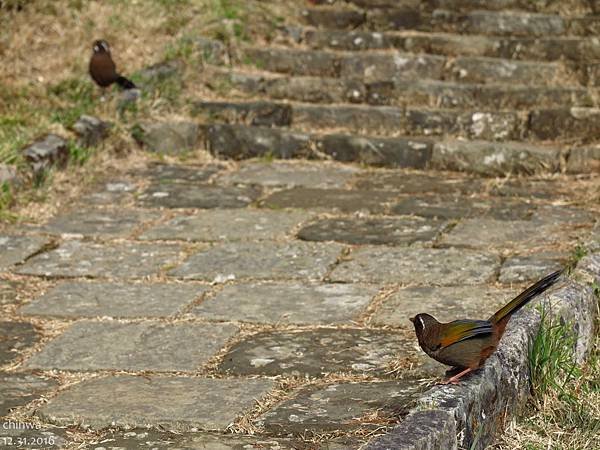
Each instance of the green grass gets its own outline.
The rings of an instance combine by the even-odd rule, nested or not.
[[[528,354],[533,398],[539,405],[547,393],[551,390],[565,395],[565,388],[569,382],[581,374],[572,357],[576,342],[576,336],[571,325],[552,319],[548,312],[545,308],[540,308],[541,325],[529,348]]]
[[[532,386],[532,396],[524,415],[502,437],[497,447],[504,449],[520,448],[533,450],[552,449],[574,449],[580,450],[600,448],[600,336],[595,335],[590,353],[582,366],[578,366],[572,358],[576,337],[573,325],[550,317],[547,310],[541,309],[542,321],[538,332],[529,346],[529,362]],[[596,319],[596,333],[599,324]],[[597,285],[594,290],[598,295]]]

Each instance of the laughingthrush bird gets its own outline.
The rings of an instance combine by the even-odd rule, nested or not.
[[[100,87],[105,88],[116,82],[122,89],[133,89],[137,87],[132,81],[117,73],[115,64],[112,59],[109,44],[104,40],[96,40],[93,45],[93,53],[89,65],[89,73],[92,78]]]
[[[421,313],[410,319],[413,323],[420,347],[432,358],[444,364],[462,369],[461,372],[447,380],[444,384],[455,383],[464,375],[482,366],[485,361],[496,349],[512,315],[534,298],[545,291],[556,283],[563,271],[561,270],[548,275],[528,288],[499,310],[487,320],[477,320],[465,319],[457,320],[447,323],[441,323],[429,314]]]

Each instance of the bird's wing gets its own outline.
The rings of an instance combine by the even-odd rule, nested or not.
[[[489,321],[479,320],[458,320],[449,323],[442,327],[440,334],[440,348],[444,348],[461,341],[479,336],[489,335],[493,333],[493,329],[492,325]]]

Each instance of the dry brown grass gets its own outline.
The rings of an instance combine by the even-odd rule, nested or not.
[[[493,447],[499,450],[523,449],[528,450],[546,449],[569,450],[590,450],[600,448],[600,335],[596,334],[590,354],[584,365],[580,369],[571,360],[570,355],[572,350],[573,336],[568,325],[552,324],[536,337],[536,342],[530,351],[530,356],[540,361],[532,371],[532,381],[535,389],[532,398],[523,414],[509,423],[506,430]]]
[[[49,132],[57,133],[75,142],[70,127],[81,114],[90,114],[115,123],[110,140],[100,150],[111,157],[94,161],[94,173],[112,170],[102,165],[136,152],[138,147],[131,136],[132,125],[147,119],[181,118],[186,116],[188,103],[193,98],[212,95],[202,85],[202,59],[199,49],[193,45],[193,38],[203,36],[219,39],[230,46],[242,41],[259,41],[272,35],[276,27],[299,16],[294,12],[303,4],[289,0],[130,0],[85,1],[81,0],[15,0],[10,3],[23,5],[22,9],[4,7],[0,12],[0,59],[11,63],[0,65],[0,163],[24,165],[19,151],[35,138]],[[169,59],[178,59],[184,64],[180,77],[160,82],[143,92],[141,100],[124,114],[118,111],[119,96],[115,88],[103,98],[87,74],[87,66],[91,52],[91,43],[100,37],[109,41],[118,70],[130,78],[144,68]],[[42,188],[73,178],[71,171],[82,172],[76,179],[79,186],[90,164],[85,164],[83,169],[71,165],[63,174],[55,174]],[[43,202],[47,195],[42,192],[18,193],[18,203]],[[0,220],[8,218],[1,211],[14,202],[14,192],[7,194],[0,191]],[[91,154],[100,149],[91,149]]]

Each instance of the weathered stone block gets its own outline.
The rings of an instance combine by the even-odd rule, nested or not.
[[[285,73],[296,75],[327,76],[339,76],[339,71],[340,63],[338,55],[332,53],[319,51],[311,51],[291,49],[265,48],[248,47],[243,50],[244,57],[246,62],[266,71]]]
[[[587,147],[579,147],[570,149],[566,169],[570,173],[596,173],[600,172],[600,146],[593,146],[591,145]]]
[[[378,421],[388,419],[395,422],[408,412],[409,408],[416,398],[418,393],[422,389],[417,382],[410,380],[402,380],[377,383],[334,383],[321,388],[308,388],[301,391],[293,398],[281,404],[259,417],[257,422],[269,432],[281,435],[314,433],[361,428],[375,428],[379,426]],[[372,421],[364,418],[372,416]]]
[[[28,368],[71,370],[88,370],[175,371],[194,372],[225,345],[226,341],[238,332],[238,328],[230,324],[164,323],[155,321],[138,323],[101,322],[85,320],[74,323],[61,335],[50,342],[26,362]]]
[[[77,277],[81,276],[100,277],[135,278],[157,274],[164,267],[178,262],[183,248],[177,245],[167,244],[162,245],[150,244],[126,243],[103,245],[77,241],[67,241],[56,249],[30,258],[27,262],[18,268],[17,272],[22,274],[52,277]]]
[[[377,291],[375,287],[341,284],[260,283],[251,283],[227,285],[212,298],[207,299],[194,308],[192,313],[210,320],[231,320],[271,324],[311,324],[348,323],[361,314]]]
[[[140,204],[147,207],[172,208],[199,208],[203,209],[220,208],[243,208],[258,198],[260,194],[260,189],[253,187],[219,186],[208,184],[163,183],[149,186],[146,190],[139,194],[137,198]]]
[[[185,216],[177,217],[162,225],[158,225],[145,232],[140,238],[144,240],[171,240],[206,241],[210,242],[247,240],[280,239],[284,237],[297,225],[304,221],[309,219],[305,212],[295,211],[281,211],[237,209],[207,210],[196,216]]]
[[[371,52],[364,54],[353,54],[343,57],[340,62],[340,76],[347,78],[359,78],[369,82],[380,80],[399,79],[416,79],[424,77],[435,79],[441,78],[444,70],[445,58],[439,56],[429,55],[415,55],[396,52],[392,53],[388,52]]]
[[[209,281],[234,278],[281,279],[321,279],[336,260],[343,247],[338,244],[319,245],[314,243],[298,242],[283,243],[278,242],[236,243],[217,245],[192,256],[178,268],[169,272],[170,276],[188,279],[195,279]]]
[[[242,125],[215,124],[207,127],[205,131],[206,141],[206,148],[214,155],[222,158],[241,159],[269,155],[284,159],[310,156],[310,137],[305,134],[285,131],[262,127],[249,127]]]
[[[438,285],[467,284],[479,284],[491,281],[494,277],[500,262],[499,257],[492,254],[453,249],[388,248],[364,246],[350,253],[333,271],[330,276],[331,280],[335,282],[356,282],[429,284],[434,283]]]
[[[362,172],[357,167],[323,161],[312,162],[304,161],[283,161],[275,160],[270,162],[257,162],[253,161],[241,163],[237,171],[224,173],[219,179],[227,183],[247,185],[258,185],[270,187],[276,187],[285,186],[289,187],[302,186],[317,188],[343,188],[350,182],[355,175]]]
[[[543,140],[549,140],[566,139],[570,140],[575,139],[579,141],[588,140],[595,140],[600,132],[600,109],[596,108],[578,108],[574,107],[567,109],[555,109],[539,110],[533,111],[531,115],[529,128],[535,138]]]
[[[396,199],[398,195],[394,192],[388,191],[369,191],[338,189],[324,189],[297,187],[290,189],[276,192],[263,200],[263,206],[270,208],[301,208],[306,209],[317,208],[345,212],[367,211],[373,213],[384,213],[387,209],[387,204]]]
[[[66,165],[69,157],[69,152],[66,140],[59,136],[54,134],[48,134],[43,138],[26,147],[22,152],[24,158],[35,174],[40,175],[43,171],[55,166],[62,168]]]
[[[194,103],[192,110],[193,114],[204,116],[206,121],[214,122],[214,120],[237,124],[241,123],[254,126],[290,126],[292,118],[292,108],[289,104],[265,102],[264,101],[243,103],[221,102],[203,102]]]
[[[431,158],[433,145],[431,141],[420,139],[394,138],[381,138],[361,137],[349,135],[327,135],[317,139],[317,145],[320,150],[339,161],[350,162],[359,162],[379,166],[393,167],[426,168]]]
[[[66,214],[57,216],[52,219],[45,225],[40,228],[45,232],[62,235],[95,236],[126,237],[132,234],[136,228],[146,222],[157,220],[161,215],[151,211],[144,211],[129,209],[124,209],[102,210],[95,208],[89,209],[79,209]]]
[[[191,122],[179,121],[181,122],[144,123],[135,128],[134,137],[152,152],[164,154],[177,154],[194,149],[198,141],[198,124]]]
[[[348,372],[383,376],[389,369],[388,365],[398,357],[412,352],[412,342],[402,336],[388,331],[352,329],[318,329],[298,331],[268,332],[258,333],[233,346],[220,365],[220,371],[240,375],[258,375],[275,376],[285,374],[299,377],[310,376],[323,376],[330,373]]]
[[[27,374],[0,374],[0,417],[8,416],[11,408],[23,406],[31,401],[36,399],[58,385],[54,379],[49,379]],[[1,431],[2,437],[7,436],[7,429]]]
[[[104,121],[96,117],[87,115],[82,115],[73,126],[73,131],[79,136],[79,145],[87,147],[96,146],[107,137],[112,124]]]
[[[365,13],[361,11],[353,9],[340,9],[308,8],[301,13],[305,22],[309,25],[316,27],[321,27],[329,29],[353,29],[363,24],[366,19]]]
[[[272,381],[255,379],[243,380],[207,379],[192,377],[141,377],[124,375],[102,377],[82,382],[63,391],[37,412],[42,419],[60,425],[77,425],[84,428],[101,429],[111,427],[133,428],[162,427],[178,431],[189,431],[193,428],[209,430],[225,430],[238,416],[247,412],[276,385]]]
[[[33,325],[27,322],[14,322],[2,321],[0,324],[0,365],[4,365],[10,362],[19,356],[22,351],[31,347],[37,343],[39,339],[39,335]]]
[[[484,175],[495,175],[504,174],[508,172],[528,174],[554,172],[558,170],[560,159],[560,148],[551,146],[539,146],[515,142],[455,141],[438,142],[434,144],[431,162],[431,166],[438,169],[475,172]]]
[[[178,284],[149,284],[133,283],[129,284],[104,282],[100,283],[64,282],[51,289],[42,296],[23,306],[20,310],[21,314],[30,315],[71,318],[86,317],[90,318],[107,316],[112,317],[166,317],[175,315],[209,289],[205,286]]]
[[[32,236],[22,236],[0,235],[0,271],[6,270],[15,264],[20,263],[40,251],[43,247],[49,243],[49,240],[45,238]]]
[[[440,232],[445,223],[434,220],[426,220],[415,218],[391,218],[349,219],[323,219],[303,227],[298,233],[299,238],[309,241],[337,241],[352,244],[375,244],[398,245],[409,245],[418,241],[432,241]]]

